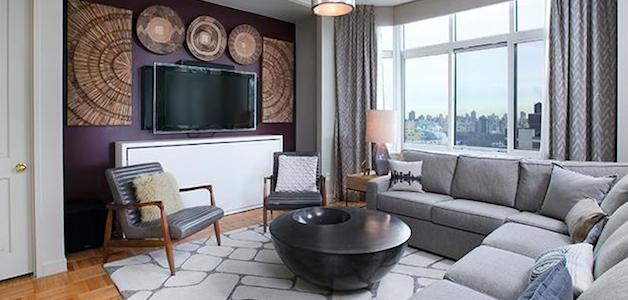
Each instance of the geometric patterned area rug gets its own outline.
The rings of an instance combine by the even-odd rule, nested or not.
[[[149,299],[153,300],[170,299],[180,300],[199,299],[209,300],[244,299],[275,300],[289,299],[310,300],[365,299],[400,300],[409,298],[420,289],[442,278],[447,270],[454,262],[429,253],[408,248],[399,264],[378,283],[367,289],[345,292],[333,292],[314,286],[295,276],[282,262],[275,251],[268,233],[264,234],[261,226],[257,225],[228,232],[222,236],[222,246],[216,246],[215,236],[205,240],[199,240],[177,245],[174,250],[176,270],[176,276],[170,276],[164,249],[108,263],[104,266],[124,298],[134,300]]]

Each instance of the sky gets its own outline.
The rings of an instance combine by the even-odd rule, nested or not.
[[[507,112],[508,100],[508,81],[507,48],[503,46],[455,53],[457,111],[458,115],[468,113],[474,110],[480,115],[484,114],[489,115],[494,113],[501,116]],[[448,54],[407,59],[405,67],[406,105],[406,113],[414,109],[418,114],[446,115],[448,111]],[[518,106],[517,111],[532,112],[534,103],[541,101],[544,82],[544,43],[539,41],[520,44],[516,48],[517,64],[516,68],[517,88],[516,94]],[[459,39],[472,38],[488,33],[492,35],[507,32],[508,20],[509,2],[460,13],[456,17],[456,31]],[[449,16],[420,21],[406,26],[406,48],[417,47],[447,41],[443,36],[448,30]],[[544,16],[544,0],[520,0],[517,5],[519,13],[518,26],[524,29],[537,28],[543,24]]]

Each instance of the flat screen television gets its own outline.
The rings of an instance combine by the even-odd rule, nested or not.
[[[154,67],[153,118],[153,132],[158,134],[173,133],[206,132],[241,130],[254,130],[256,126],[257,88],[257,75],[253,73],[194,66],[156,63]]]

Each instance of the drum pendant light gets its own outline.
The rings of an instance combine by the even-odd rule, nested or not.
[[[314,13],[319,16],[330,16],[332,17],[345,15],[351,13],[355,7],[355,0],[312,0],[312,9]]]

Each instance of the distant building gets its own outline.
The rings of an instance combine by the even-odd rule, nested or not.
[[[476,124],[476,132],[482,134],[489,134],[490,132],[489,121],[487,117],[483,115],[481,116],[480,116],[477,123]]]
[[[411,121],[415,121],[416,119],[416,112],[413,110],[409,112],[408,120],[409,119]]]
[[[529,127],[530,129],[534,129],[535,135],[535,137],[540,137],[541,133],[542,115],[542,104],[539,102],[534,105],[534,113],[528,115],[528,119]]]

